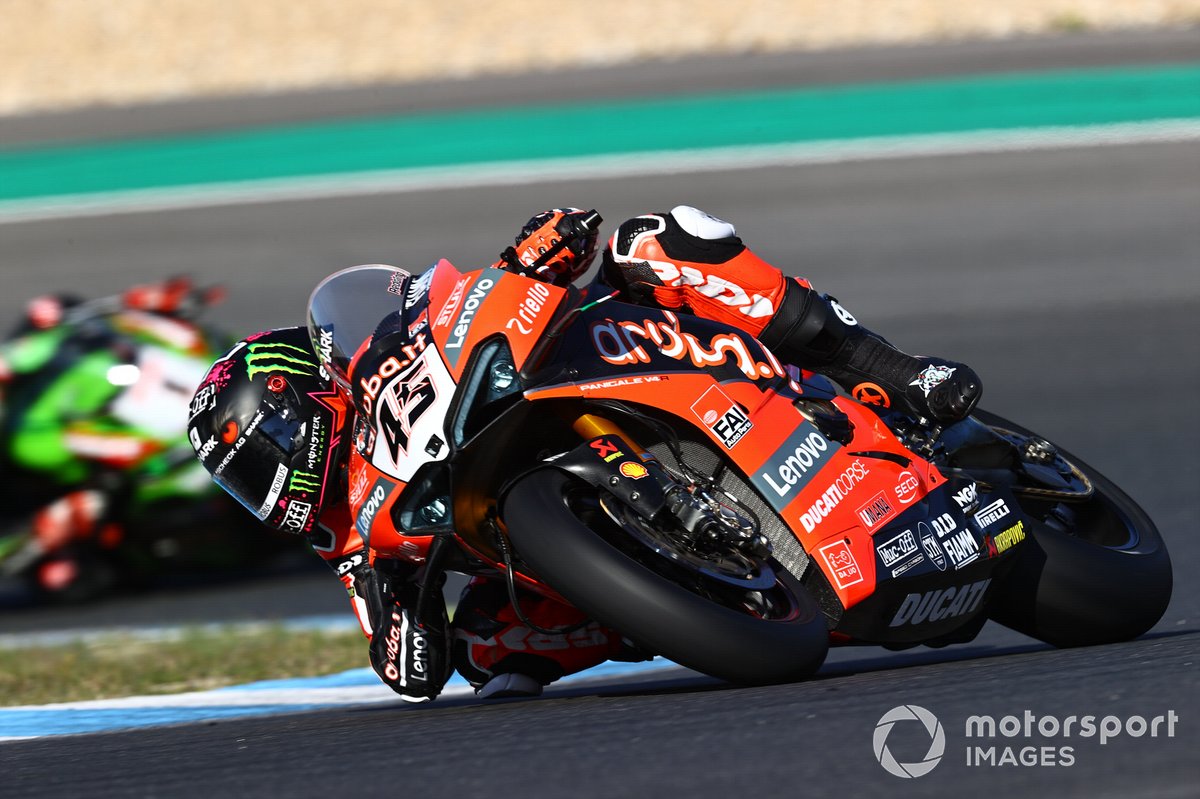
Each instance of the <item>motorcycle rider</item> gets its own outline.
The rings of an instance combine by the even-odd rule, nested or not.
[[[361,451],[372,432],[358,420],[345,393],[335,390],[303,327],[262,332],[240,343],[215,364],[193,400],[190,436],[198,455],[216,481],[271,527],[305,534],[343,581],[370,645],[370,661],[382,680],[410,702],[428,701],[439,694],[453,666],[485,697],[537,694],[553,680],[615,658],[642,658],[612,631],[586,621],[577,609],[525,592],[514,609],[499,580],[475,578],[466,586],[450,626],[437,590],[435,612],[417,617],[416,601],[424,578],[421,552],[411,562],[375,557],[359,528],[370,483]],[[685,205],[666,213],[645,214],[622,222],[605,246],[600,271],[590,292],[618,293],[628,301],[686,312],[733,325],[754,334],[782,360],[829,375],[857,396],[934,422],[949,423],[965,418],[979,400],[982,384],[970,367],[941,359],[906,355],[863,327],[835,299],[817,293],[806,280],[789,278],[748,249],[730,224]],[[581,278],[596,256],[598,214],[563,207],[537,214],[525,225],[494,267],[515,270],[561,286]],[[286,477],[297,470],[322,477],[295,486]],[[273,362],[259,357],[268,350],[278,359]],[[571,630],[551,635],[537,630]]]
[[[155,416],[148,403],[163,400],[151,390],[150,382],[179,380],[188,368],[196,381],[202,357],[225,344],[191,320],[201,309],[222,299],[223,289],[196,289],[186,277],[132,287],[120,295],[88,301],[70,294],[48,294],[29,300],[23,316],[0,346],[0,411],[10,404],[4,423],[2,461],[15,515],[3,532],[9,545],[22,548],[7,551],[0,573],[30,575],[40,591],[57,598],[82,600],[107,588],[117,575],[108,567],[107,558],[125,539],[124,511],[147,497],[177,496],[181,490],[180,451],[173,445],[183,429],[174,419],[164,426],[140,426],[133,420]],[[192,358],[165,355],[157,377],[137,379],[138,341]],[[181,404],[195,383],[176,388]],[[132,396],[139,392],[150,399],[140,405]]]

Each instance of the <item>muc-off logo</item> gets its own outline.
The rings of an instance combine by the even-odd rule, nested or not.
[[[301,347],[277,342],[251,343],[247,348],[244,358],[247,369],[247,377],[251,379],[264,373],[278,373],[298,375],[318,374],[319,365],[313,358],[311,351]]]

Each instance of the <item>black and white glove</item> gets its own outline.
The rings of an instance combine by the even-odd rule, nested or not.
[[[439,588],[428,618],[417,619],[417,601],[419,590],[414,582],[406,582],[385,601],[382,617],[376,627],[370,645],[370,662],[380,678],[407,701],[416,703],[430,701],[438,696],[451,673],[449,629],[445,606]]]
[[[419,589],[414,568],[410,565],[393,561],[377,561],[375,567],[369,565],[365,549],[348,555],[333,565],[347,588],[364,629],[370,637],[369,656],[372,666],[383,682],[410,702],[430,701],[439,695],[450,673],[448,620],[441,589],[435,589],[428,613],[429,618],[417,620]]]
[[[982,393],[982,382],[978,375],[969,367],[963,364],[936,358],[920,357],[915,359],[922,364],[922,368],[911,376],[903,396],[909,407],[917,415],[943,423],[957,422],[968,416],[978,403]]]

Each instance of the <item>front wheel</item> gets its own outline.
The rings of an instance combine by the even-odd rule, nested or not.
[[[544,469],[522,478],[508,492],[503,513],[509,536],[521,556],[549,586],[593,618],[617,630],[640,646],[707,675],[742,684],[766,684],[799,680],[812,674],[823,663],[828,647],[828,628],[812,597],[793,577],[778,569],[773,587],[750,586],[740,596],[686,588],[652,567],[622,551],[591,528],[605,524],[603,516],[592,511],[596,504],[595,490],[556,469]]]
[[[1036,523],[1031,539],[1023,544],[1013,570],[992,596],[990,618],[1012,629],[1059,647],[1105,644],[1132,639],[1148,631],[1164,614],[1172,593],[1172,570],[1166,547],[1155,525],[1137,503],[1097,470],[1060,448],[1058,456],[1089,480],[1094,490],[1085,500],[1059,502],[1039,497],[1035,491],[1017,495],[1023,509]],[[1026,429],[995,415],[977,411],[975,417],[1009,440],[1037,437]]]

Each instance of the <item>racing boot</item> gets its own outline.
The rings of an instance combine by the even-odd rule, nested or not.
[[[581,624],[587,620],[577,609],[525,591],[519,594],[522,613],[537,626],[547,630],[565,629],[563,633],[551,635],[531,629],[520,620],[501,581],[475,578],[465,588],[454,615],[453,659],[455,668],[474,688],[481,698],[541,695],[543,687],[568,674],[579,672],[626,653],[620,636],[594,622]]]
[[[865,328],[833,298],[793,281],[788,281],[780,307],[758,338],[780,358],[824,374],[835,380],[861,402],[897,410],[926,421],[948,424],[962,420],[975,408],[982,394],[982,383],[977,374],[964,364],[939,358],[908,355]]]

